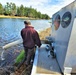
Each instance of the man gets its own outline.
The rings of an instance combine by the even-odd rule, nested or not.
[[[39,35],[32,25],[31,26],[31,22],[28,20],[26,20],[25,22],[24,20],[25,28],[24,27],[21,31],[21,36],[23,40],[23,44],[25,52],[25,59],[26,57],[25,65],[28,66],[29,65],[33,55],[34,55],[34,49],[36,44],[39,48],[41,46],[41,42],[39,36]]]

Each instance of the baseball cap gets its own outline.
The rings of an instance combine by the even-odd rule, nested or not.
[[[30,25],[31,24],[30,20],[26,20],[25,19],[24,24]]]

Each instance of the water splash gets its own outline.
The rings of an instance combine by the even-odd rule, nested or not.
[[[1,54],[1,60],[5,60],[4,53],[5,50],[3,50]]]

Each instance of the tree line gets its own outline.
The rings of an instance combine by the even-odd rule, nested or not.
[[[23,5],[17,6],[15,5],[17,4],[10,2],[12,3],[7,2],[6,5],[3,6],[0,2],[0,15],[5,15],[14,16],[18,16],[23,17],[24,16],[28,17],[33,18],[45,19],[49,19],[50,17],[46,14],[41,14],[41,12],[39,12],[35,9],[30,6],[31,7],[24,7]]]

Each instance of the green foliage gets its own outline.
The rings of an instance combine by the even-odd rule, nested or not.
[[[16,15],[16,5],[13,3],[11,3],[11,15],[14,15],[12,16]]]
[[[0,15],[4,14],[3,13],[3,7],[1,3],[0,4]]]
[[[42,14],[42,19],[45,19],[43,18],[48,19],[51,18],[46,14]]]
[[[20,16],[20,9],[21,8],[17,7],[17,11],[16,15],[19,16]]]
[[[10,7],[10,4],[7,2],[4,8],[4,15],[10,15],[10,9],[11,11]]]
[[[22,4],[20,7],[20,16],[24,16],[24,6]]]
[[[13,3],[12,2],[10,3],[7,2],[4,8],[4,15],[12,15],[12,16],[16,15],[16,5]]]
[[[25,16],[30,18],[37,18],[37,19],[49,19],[50,17],[47,14],[41,14],[41,12],[39,12],[36,9],[32,8],[32,6],[29,7],[25,7],[22,5],[20,7],[18,7],[15,5],[16,4],[11,2],[11,3],[8,3],[8,2],[6,4],[4,8],[2,7],[2,4],[0,4],[0,10],[3,10],[2,12],[0,11],[0,14],[3,14],[4,11],[4,15],[10,15],[11,16],[12,15],[12,16]],[[3,9],[4,9],[4,10]]]
[[[22,50],[15,60],[15,64],[17,64],[21,62],[25,57],[25,52],[26,51]]]

